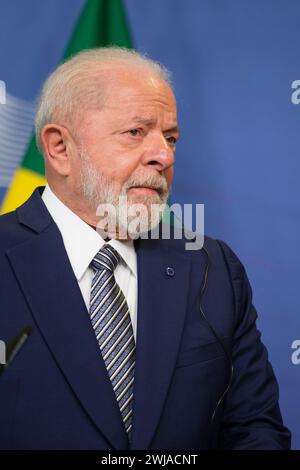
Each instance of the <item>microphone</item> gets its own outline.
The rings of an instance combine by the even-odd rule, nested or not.
[[[26,325],[28,326],[23,327],[11,341],[7,344],[6,353],[6,363],[2,365],[0,365],[0,375],[6,370],[11,363],[30,335],[32,333],[33,329],[31,325]]]

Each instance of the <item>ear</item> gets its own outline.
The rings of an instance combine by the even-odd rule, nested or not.
[[[62,176],[68,176],[70,172],[71,167],[72,145],[72,139],[71,135],[66,127],[54,124],[48,124],[42,129],[41,136],[41,140],[46,160],[53,170]]]

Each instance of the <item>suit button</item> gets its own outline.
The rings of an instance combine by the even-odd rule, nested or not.
[[[175,272],[173,268],[172,267],[168,267],[167,266],[166,271],[167,276],[172,277],[174,276]]]

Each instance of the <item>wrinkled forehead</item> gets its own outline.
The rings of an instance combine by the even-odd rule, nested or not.
[[[79,134],[93,123],[98,122],[103,126],[108,128],[114,125],[123,125],[128,124],[136,120],[135,117],[139,116],[140,120],[150,120],[155,121],[160,125],[169,128],[177,126],[176,100],[171,86],[162,78],[151,71],[140,68],[131,68],[125,67],[114,67],[99,71],[93,69],[86,79],[86,89],[87,101],[85,106],[83,102],[78,103],[77,110],[74,117],[74,123],[76,130]]]

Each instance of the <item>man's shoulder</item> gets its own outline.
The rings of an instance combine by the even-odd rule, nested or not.
[[[32,231],[20,223],[18,219],[17,210],[15,210],[8,213],[6,213],[0,216],[0,249],[2,252],[5,251],[11,247],[24,241],[32,235]]]
[[[173,237],[168,240],[161,240],[162,246],[169,251],[175,251],[190,260],[193,274],[197,273],[200,267],[209,265],[210,277],[218,286],[221,281],[221,283],[229,283],[236,298],[241,296],[242,287],[247,277],[244,266],[239,258],[228,244],[222,240],[208,235],[201,236],[196,234],[192,238],[192,232],[189,232],[188,238],[183,237],[179,238]],[[194,248],[190,249],[192,245],[194,243]],[[186,244],[188,240],[189,245]]]
[[[5,239],[13,237],[13,236],[18,228],[17,212],[15,210],[8,213],[2,214],[0,217],[0,241],[2,244]]]
[[[185,228],[176,227],[171,230],[171,236],[167,238],[162,237],[162,244],[168,249],[175,250],[184,254],[192,259],[197,261],[198,257],[202,257],[204,255],[210,258],[215,262],[220,262],[227,265],[229,270],[236,269],[243,269],[242,263],[231,247],[224,241],[211,236],[198,233]]]

